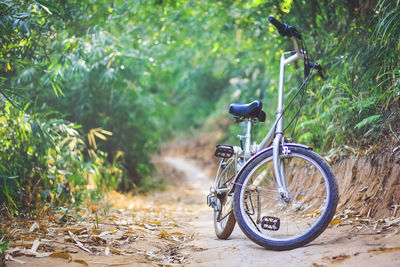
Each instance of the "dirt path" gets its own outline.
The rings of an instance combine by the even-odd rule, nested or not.
[[[191,224],[199,235],[190,244],[194,246],[185,250],[190,256],[188,266],[234,266],[356,266],[400,266],[400,235],[377,234],[365,228],[359,231],[348,226],[343,226],[336,228],[329,228],[318,238],[307,246],[290,251],[278,252],[266,250],[248,240],[237,226],[229,240],[218,240],[214,234],[212,210],[205,205],[205,198],[212,183],[204,170],[187,161],[180,158],[165,158],[167,162],[184,173],[194,194],[191,213],[194,217]]]
[[[170,186],[164,191],[145,196],[132,196],[117,194],[111,196],[113,208],[103,214],[103,206],[90,208],[91,212],[83,216],[84,222],[73,221],[64,225],[50,224],[45,221],[38,221],[38,229],[31,232],[32,222],[25,222],[9,232],[15,232],[11,248],[20,250],[12,254],[15,259],[26,262],[22,264],[13,261],[7,261],[7,266],[213,266],[386,266],[400,266],[400,235],[390,233],[398,229],[393,229],[380,234],[370,226],[362,226],[358,229],[349,221],[347,226],[334,226],[328,229],[312,243],[304,247],[289,251],[279,252],[265,250],[247,239],[237,226],[229,240],[218,240],[214,234],[212,210],[206,205],[206,196],[212,183],[207,168],[198,167],[194,162],[176,157],[168,157],[161,160],[160,165],[164,170],[164,174],[176,185]],[[36,247],[38,253],[56,252],[56,256],[40,258],[28,256],[26,252],[33,246],[33,240],[39,240],[41,244]],[[27,249],[23,252],[19,240],[23,240]],[[97,223],[93,214],[98,214],[98,226],[94,227]]]

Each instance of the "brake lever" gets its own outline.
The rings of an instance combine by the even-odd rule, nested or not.
[[[318,62],[316,63],[318,72],[320,76],[324,81],[327,80],[327,77],[323,75],[323,71],[321,65],[320,66]]]
[[[323,80],[327,80],[327,77],[323,75],[323,73],[322,66],[317,62],[315,63],[309,62],[310,67],[316,69],[318,72],[320,76]]]

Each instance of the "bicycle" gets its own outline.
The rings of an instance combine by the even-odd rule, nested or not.
[[[294,143],[284,136],[283,119],[286,109],[283,108],[284,72],[285,66],[299,59],[304,60],[305,79],[295,95],[287,106],[290,105],[307,83],[314,70],[318,71],[320,75],[324,80],[321,65],[310,61],[303,38],[295,27],[280,22],[272,17],[268,17],[269,22],[273,24],[282,36],[289,37],[293,40],[295,51],[284,52],[281,56],[278,97],[278,101],[275,121],[267,134],[259,144],[252,142],[252,126],[256,121],[264,122],[266,118],[261,101],[257,100],[247,104],[231,104],[229,112],[239,121],[244,121],[246,125],[246,134],[238,137],[242,146],[217,145],[215,155],[222,158],[217,173],[215,181],[207,198],[207,204],[214,209],[214,225],[216,236],[221,239],[228,239],[237,223],[247,237],[259,245],[272,250],[288,250],[302,246],[314,240],[327,228],[335,213],[338,202],[338,186],[332,170],[326,161],[309,147],[305,145]]]

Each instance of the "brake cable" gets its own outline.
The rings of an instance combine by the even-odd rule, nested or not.
[[[285,132],[295,120],[291,136],[291,138],[293,138],[296,127],[302,107],[304,104],[304,98],[307,85],[308,81],[313,73],[314,67],[312,67],[308,75],[304,80],[302,84],[290,101],[286,107],[283,113],[291,106],[294,100],[302,90],[302,96],[299,105],[299,107],[296,113],[291,120],[284,129]]]
[[[287,105],[284,109],[282,113],[275,123],[275,132],[279,120],[281,119],[286,112],[287,110],[292,104],[294,100],[303,89],[303,91],[302,100],[301,100],[299,108],[295,115],[290,122],[284,129],[284,131],[292,124],[295,119],[296,119],[296,124],[303,104],[304,94],[305,90],[304,90],[313,72],[314,68],[315,67],[312,67],[309,74],[308,75],[303,81],[303,82],[295,94],[291,99]],[[292,134],[292,138],[294,133],[294,131]],[[297,120],[296,118],[297,116]]]

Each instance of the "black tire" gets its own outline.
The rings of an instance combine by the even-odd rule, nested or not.
[[[314,240],[327,228],[335,213],[338,201],[338,186],[331,168],[319,155],[308,149],[297,146],[288,145],[289,151],[286,155],[281,155],[281,161],[283,161],[287,187],[290,195],[290,200],[284,200],[277,191],[272,158],[272,149],[258,156],[246,165],[239,175],[234,194],[234,208],[236,219],[240,227],[247,237],[259,245],[272,250],[287,250],[300,247]]]
[[[216,194],[216,199],[219,209],[220,210],[214,211],[214,227],[216,235],[219,239],[228,239],[232,232],[235,226],[236,222],[233,210],[233,194],[224,193],[222,194]],[[233,182],[236,172],[235,160],[232,158],[222,160],[222,164],[226,164],[226,168],[220,168],[217,178],[216,187],[219,188],[226,188]]]

